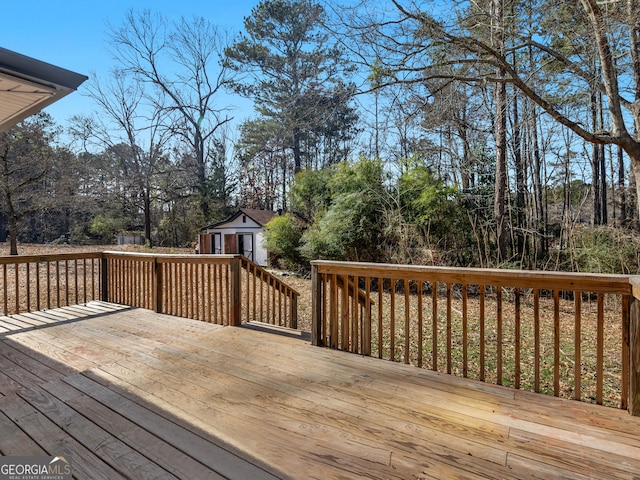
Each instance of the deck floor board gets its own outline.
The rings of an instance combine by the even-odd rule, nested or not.
[[[620,410],[542,396],[432,372],[405,365],[311,346],[301,335],[255,325],[244,328],[226,327],[99,302],[0,318],[0,453],[4,455],[66,455],[79,478],[273,479],[277,478],[400,479],[636,478],[640,468],[640,420]]]

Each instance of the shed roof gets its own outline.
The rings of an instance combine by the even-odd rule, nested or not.
[[[215,228],[230,222],[234,220],[240,216],[244,214],[255,222],[262,227],[266,225],[271,219],[278,215],[278,212],[267,210],[253,209],[241,208],[228,218],[226,220],[209,225],[203,228],[203,230]]]
[[[0,131],[6,130],[31,115],[36,113],[77,89],[88,77],[0,47]]]

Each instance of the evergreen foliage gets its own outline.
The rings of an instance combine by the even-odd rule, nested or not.
[[[320,216],[303,236],[301,250],[302,254],[309,259],[320,258],[324,259],[366,261],[379,261],[382,257],[383,224],[379,221],[383,216],[386,206],[387,194],[385,186],[382,163],[378,160],[361,159],[353,165],[342,162],[327,183],[331,198],[330,204],[325,213]]]
[[[296,217],[291,212],[283,215],[275,217],[267,223],[264,235],[265,243],[264,245],[269,252],[278,256],[285,268],[293,269],[297,268],[303,264],[303,259],[299,250],[301,238],[303,233],[303,225],[301,220]]]

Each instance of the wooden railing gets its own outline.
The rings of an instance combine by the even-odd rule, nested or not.
[[[254,263],[245,257],[240,260],[243,271],[242,288],[242,316],[247,321],[254,320],[295,329],[297,328],[298,292],[273,275]]]
[[[640,277],[609,275],[407,266],[316,261],[312,266],[312,343],[397,361],[478,380],[628,409],[635,415],[640,415]],[[65,306],[96,300],[105,300],[219,324],[234,325],[253,320],[296,328],[298,293],[270,273],[241,256],[203,255],[154,255],[106,252],[36,256],[0,257],[0,293],[4,315]]]
[[[224,325],[239,325],[239,317],[238,304],[231,299],[239,296],[238,272],[232,272],[234,256],[157,255],[149,254],[136,254],[121,252],[104,252],[108,267],[108,301],[116,303],[151,309],[157,312]]]
[[[7,315],[78,304],[102,298],[103,279],[102,274],[102,253],[84,253],[80,254],[66,254],[0,257],[0,290],[2,297],[2,314]]]
[[[507,386],[629,409],[635,415],[640,415],[640,336],[637,332],[640,314],[640,282],[628,276],[410,266],[317,261],[312,264],[312,344],[413,364],[437,371]],[[353,289],[343,285],[357,285],[366,298],[354,300]]]
[[[0,257],[0,295],[3,300],[1,314],[8,315],[85,303],[92,300],[100,300],[149,309],[159,312],[224,325],[239,325],[244,321],[256,321],[293,328],[297,328],[297,301],[299,294],[279,279],[251,261],[239,255],[160,255],[119,252],[95,252],[38,256],[18,256]]]
[[[237,255],[166,255],[136,254],[120,252],[105,252],[108,269],[108,301],[150,309],[163,313],[224,325],[239,325],[244,321],[256,321],[293,328],[297,328],[297,299],[299,294],[274,276],[244,257]]]
[[[629,309],[629,315],[625,320],[629,323],[628,328],[623,325],[623,334],[625,337],[623,344],[624,349],[626,345],[626,354],[629,358],[629,396],[628,409],[633,415],[640,416],[640,277],[636,276],[630,278],[630,283],[632,288],[632,292]]]

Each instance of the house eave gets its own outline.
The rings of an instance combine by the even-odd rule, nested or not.
[[[28,117],[38,112],[76,90],[88,77],[0,47],[0,131],[6,130]]]

